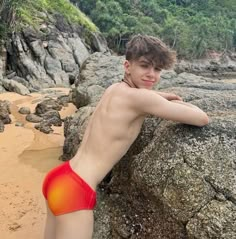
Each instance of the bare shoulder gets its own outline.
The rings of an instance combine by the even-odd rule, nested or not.
[[[153,90],[145,89],[130,88],[126,93],[129,100],[134,108],[141,111],[145,111],[147,105],[153,104],[155,102],[156,107],[158,103],[163,103],[163,97],[157,94],[157,92]]]
[[[106,89],[105,94],[111,94],[112,97],[118,97],[122,99],[129,99],[129,96],[133,95],[134,97],[136,90],[137,92],[137,89],[131,88],[123,84],[119,83],[114,83],[116,84],[113,84]]]
[[[107,88],[104,95],[106,97],[103,97],[109,99],[109,101],[118,104],[123,108],[136,111],[138,114],[139,110],[137,109],[141,106],[140,103],[143,99],[147,97],[149,90],[133,88],[130,87],[125,85],[125,84],[116,83]],[[142,111],[141,109],[140,112]]]

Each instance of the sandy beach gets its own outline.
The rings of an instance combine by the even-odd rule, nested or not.
[[[38,102],[44,99],[47,94],[43,94],[33,93],[28,96],[22,96],[15,93],[4,93],[0,95],[0,100],[7,100],[11,102],[11,115],[12,123],[5,126],[4,132],[0,134],[0,206],[1,210],[0,219],[0,234],[2,239],[21,239],[25,238],[42,239],[43,235],[44,223],[46,215],[46,210],[43,197],[41,191],[41,187],[44,176],[50,169],[61,163],[58,159],[62,152],[62,148],[64,140],[63,131],[63,127],[53,127],[54,131],[52,134],[44,134],[34,128],[34,124],[25,121],[25,115],[18,114],[18,109],[23,106],[29,107],[33,113],[34,109]],[[74,113],[76,109],[71,103],[68,107],[64,107],[60,112],[62,118]],[[58,88],[54,90],[68,95],[69,89],[62,89]],[[15,122],[24,122],[24,127],[15,126]]]

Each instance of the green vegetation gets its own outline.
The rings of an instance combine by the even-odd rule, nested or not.
[[[148,34],[158,36],[170,46],[177,50],[179,57],[190,58],[198,58],[203,56],[210,51],[233,51],[236,47],[236,0],[147,0],[92,0],[70,0],[75,4],[86,14],[88,15],[104,34],[107,39],[109,46],[115,50],[122,53],[124,49],[125,44],[130,36],[137,33]]]
[[[4,14],[4,10],[8,12],[8,16],[5,18],[5,22],[0,23],[0,33],[2,37],[6,30],[6,25],[11,28],[15,28],[19,27],[23,25],[29,25],[37,27],[39,23],[47,17],[44,13],[58,13],[63,15],[69,22],[78,23],[86,28],[91,31],[97,31],[97,28],[88,17],[72,4],[71,4],[69,0],[3,0],[0,4],[0,16]]]
[[[6,37],[8,31],[26,25],[31,25],[37,27],[42,21],[48,21],[47,13],[57,13],[61,14],[70,22],[77,23],[83,26],[90,31],[102,31],[108,42],[109,47],[118,52],[123,53],[126,43],[131,36],[138,33],[158,36],[172,48],[176,50],[179,57],[188,58],[199,58],[205,56],[208,52],[215,51],[235,51],[236,45],[236,0],[131,0],[47,0],[0,0],[0,39]],[[95,26],[92,21],[96,24]]]

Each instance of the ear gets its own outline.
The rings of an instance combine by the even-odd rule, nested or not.
[[[124,65],[123,63],[125,72],[127,74],[131,73],[130,72],[130,62],[127,60],[125,60]]]

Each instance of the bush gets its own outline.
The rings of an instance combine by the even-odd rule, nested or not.
[[[36,27],[44,20],[42,16],[41,12],[59,13],[63,15],[70,23],[78,23],[86,28],[91,31],[97,31],[97,28],[88,17],[72,4],[67,0],[8,0],[5,4],[5,11],[14,13],[10,15],[15,17],[13,19],[6,19],[5,23],[8,24],[8,27],[17,28],[26,25],[30,25]],[[4,13],[6,16],[6,12]]]

